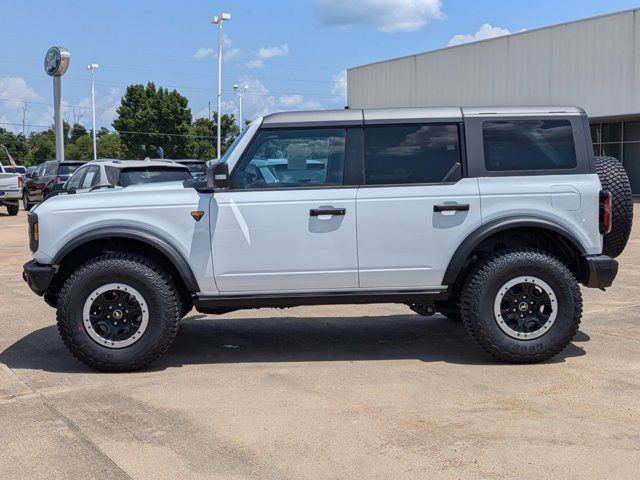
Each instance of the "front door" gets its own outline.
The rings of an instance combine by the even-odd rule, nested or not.
[[[358,285],[355,196],[357,189],[343,186],[346,130],[342,128],[310,128],[306,129],[277,129],[260,131],[232,174],[232,188],[214,193],[211,205],[212,250],[216,285],[221,293],[265,292],[275,291],[279,293],[355,289]]]
[[[477,178],[462,178],[462,159],[459,127],[455,124],[433,124],[435,125],[365,126],[365,180],[357,195],[359,275],[360,288],[411,289],[426,289],[440,286],[447,266],[458,245],[474,230],[481,225],[480,199]]]

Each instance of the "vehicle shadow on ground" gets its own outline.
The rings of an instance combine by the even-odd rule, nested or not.
[[[214,317],[195,314],[184,319],[176,340],[169,351],[145,370],[153,371],[193,364],[349,361],[411,359],[444,363],[504,366],[480,350],[467,335],[462,324],[439,316],[427,318],[416,315],[397,315],[374,317],[310,317],[238,318]],[[0,353],[0,360],[10,368],[43,370],[53,372],[85,372],[89,369],[76,361],[62,344],[55,326],[49,326],[29,334]],[[563,362],[566,358],[584,355],[584,350],[572,343],[560,354],[548,361],[554,363]],[[574,342],[589,341],[588,335],[579,332]]]

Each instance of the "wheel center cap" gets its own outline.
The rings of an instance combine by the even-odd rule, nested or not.
[[[526,302],[523,302],[519,303],[518,307],[521,312],[524,312],[528,310],[529,306]]]
[[[112,316],[113,314],[113,318],[117,320],[121,319],[123,316],[123,312],[120,310],[114,310]]]

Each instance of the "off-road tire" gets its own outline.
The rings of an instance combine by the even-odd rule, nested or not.
[[[19,204],[14,204],[16,205],[11,204],[13,205],[6,205],[7,211],[9,216],[16,216],[19,212]]]
[[[570,270],[556,258],[545,253],[529,249],[500,252],[478,263],[467,276],[461,291],[461,312],[464,325],[469,334],[479,346],[499,360],[512,363],[530,363],[544,361],[559,353],[567,346],[578,330],[582,313],[582,298],[578,282]],[[535,276],[547,283],[554,291],[557,301],[557,315],[555,321],[544,334],[534,339],[516,339],[506,334],[499,326],[494,311],[494,302],[500,288],[514,278],[527,275]]]
[[[58,296],[57,313],[58,330],[66,346],[75,357],[85,364],[97,370],[106,371],[133,371],[144,367],[166,351],[174,340],[178,330],[181,312],[181,305],[178,292],[169,275],[158,266],[144,257],[122,253],[115,253],[102,255],[85,263],[70,275],[62,287]],[[85,301],[96,288],[114,282],[129,285],[137,290],[144,298],[149,310],[149,324],[139,340],[127,347],[116,349],[104,347],[91,338],[84,327],[82,313]]]
[[[29,202],[29,200],[27,192],[25,191],[23,194],[22,201],[23,199],[23,208],[25,211],[29,211],[32,206],[32,203]]]
[[[596,170],[601,182],[603,189],[612,192],[612,228],[610,233],[604,236],[603,254],[615,258],[622,253],[629,239],[633,220],[633,202],[630,181],[624,168],[620,161],[613,157],[603,156],[595,156],[595,162]]]

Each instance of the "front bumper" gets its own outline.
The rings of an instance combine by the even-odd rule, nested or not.
[[[618,262],[610,257],[605,255],[584,256],[588,268],[585,286],[592,288],[599,288],[603,289],[611,286],[618,272]]]
[[[40,296],[44,295],[58,269],[50,265],[43,265],[34,260],[32,260],[24,264],[23,269],[23,278],[33,292]]]

